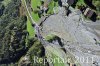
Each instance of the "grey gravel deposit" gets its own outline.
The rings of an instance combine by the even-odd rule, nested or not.
[[[62,42],[66,45],[64,46],[66,50],[68,50],[71,54],[72,52],[72,55],[80,57],[94,57],[96,58],[92,61],[96,61],[98,64],[98,66],[100,66],[99,63],[100,65],[100,48],[99,50],[100,46],[95,44],[97,43],[95,42],[99,42],[100,40],[96,33],[95,34],[96,30],[93,29],[95,28],[92,28],[89,26],[93,25],[89,23],[88,25],[85,21],[84,22],[81,16],[81,12],[80,14],[78,10],[77,10],[73,12],[68,16],[66,16],[62,15],[63,11],[63,10],[61,11],[60,9],[60,12],[58,14],[52,15],[43,22],[42,35],[45,36],[50,35],[48,34],[53,34],[58,36],[63,39],[64,39],[65,43],[64,42]],[[92,62],[90,63],[81,63],[82,66],[93,66],[93,65],[95,66]],[[96,27],[95,29],[97,29],[98,31],[96,32],[100,33],[99,30],[99,28]],[[74,51],[72,50],[73,48],[74,50]],[[97,40],[94,40],[95,39]],[[68,42],[70,43],[67,43]]]

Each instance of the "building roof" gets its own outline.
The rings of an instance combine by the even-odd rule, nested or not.
[[[94,13],[92,10],[89,10],[87,15],[88,17],[92,17]]]
[[[88,17],[92,17],[92,16],[95,12],[88,8],[87,8],[84,13],[84,15]]]

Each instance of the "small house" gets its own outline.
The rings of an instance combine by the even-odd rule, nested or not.
[[[94,11],[88,8],[86,8],[85,12],[84,10],[84,15],[87,17],[91,18],[94,14],[96,14]]]
[[[89,18],[93,21],[95,22],[97,17],[97,15],[94,11],[89,8],[86,8],[84,12],[84,15]]]

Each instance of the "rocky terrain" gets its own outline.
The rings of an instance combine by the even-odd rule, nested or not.
[[[92,22],[87,23],[85,19],[82,19],[81,14],[82,13],[77,10],[75,12],[75,10],[68,16],[63,15],[64,11],[62,10],[60,10],[58,14],[52,15],[46,19],[43,23],[42,34],[44,36],[51,34],[57,35],[58,36],[63,40],[61,41],[65,44],[64,45],[63,47],[75,57],[79,57],[77,58],[79,62],[82,66],[94,66],[92,65],[96,66],[97,65],[93,64],[93,62],[97,62],[98,64],[98,66],[99,66],[100,57],[99,53],[100,55],[99,45],[100,40],[99,37],[100,39],[99,35],[98,37],[97,34],[100,35],[99,33],[96,33],[100,31],[99,30],[99,28],[96,28],[96,26],[98,26],[95,24],[97,24],[100,25],[100,24],[98,24],[100,21],[94,23]],[[81,58],[85,58],[85,61],[84,59],[83,64],[79,59]],[[89,59],[89,63],[86,63],[87,59],[86,61],[86,57],[90,57]],[[92,25],[92,27],[95,26],[95,27],[95,28],[92,28],[88,25]],[[96,32],[94,29],[96,29],[99,31]],[[91,60],[93,56],[93,59],[94,57],[93,61]]]

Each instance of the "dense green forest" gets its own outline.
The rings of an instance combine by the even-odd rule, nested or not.
[[[4,0],[0,1],[1,5],[0,3],[0,64],[5,64],[3,65],[8,64],[9,64],[13,62],[16,62],[21,57],[22,53],[25,53],[26,49],[25,45],[25,41],[27,33],[26,28],[26,22],[27,18],[24,16],[20,16],[19,12],[19,8],[21,4],[21,1],[19,0],[5,0],[3,1]]]

